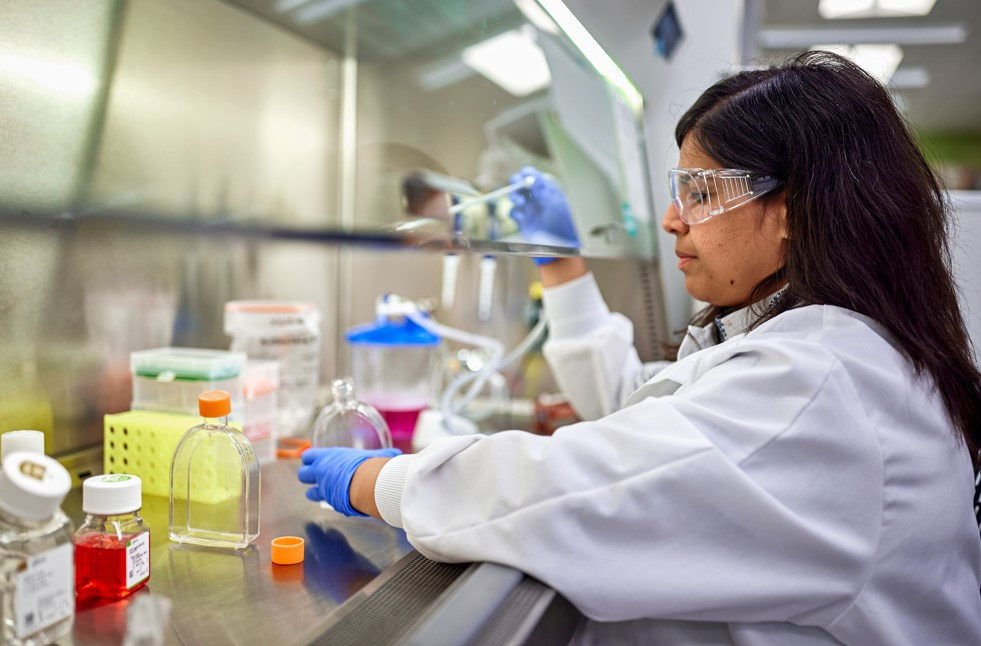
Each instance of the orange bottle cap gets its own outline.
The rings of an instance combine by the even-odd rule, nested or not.
[[[229,415],[231,411],[230,396],[229,392],[218,390],[202,392],[198,397],[200,415],[205,418],[217,418]]]
[[[312,443],[310,439],[294,438],[280,438],[278,441],[277,458],[288,459],[299,459],[304,451],[312,447]]]
[[[300,563],[304,560],[304,539],[293,536],[284,536],[273,539],[271,543],[271,558],[273,563],[281,565],[292,565]]]

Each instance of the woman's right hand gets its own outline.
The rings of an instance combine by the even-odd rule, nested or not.
[[[570,211],[568,203],[561,189],[553,178],[530,166],[526,166],[510,178],[513,184],[530,178],[531,185],[511,191],[510,198],[513,204],[510,214],[515,221],[524,239],[531,243],[579,248],[580,243]]]

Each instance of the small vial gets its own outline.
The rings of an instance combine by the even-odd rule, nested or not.
[[[246,548],[259,534],[260,467],[251,443],[241,431],[228,425],[227,417],[231,411],[230,396],[226,391],[208,391],[199,395],[199,411],[205,422],[187,430],[176,447],[171,463],[169,511],[169,539],[175,542],[236,549]]]
[[[13,646],[39,646],[56,641],[71,630],[74,618],[73,561],[70,520],[61,512],[59,505],[71,487],[71,476],[57,461],[46,456],[30,452],[18,451],[3,457],[0,475],[0,643]]]
[[[120,599],[131,594],[146,584],[150,576],[150,530],[138,512],[142,505],[141,478],[123,473],[89,477],[83,484],[83,509],[87,515],[83,524],[75,533],[75,589],[79,599],[93,597]]]

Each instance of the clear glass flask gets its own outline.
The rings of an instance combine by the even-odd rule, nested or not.
[[[137,476],[122,474],[92,476],[83,482],[83,509],[87,515],[83,524],[75,533],[75,587],[79,598],[91,597],[122,599],[146,585],[150,576],[150,529],[139,514],[142,503],[142,480]]]
[[[239,430],[227,425],[227,417],[231,410],[229,393],[222,391],[207,391],[199,396],[199,411],[205,422],[188,430],[177,445],[171,464],[170,478],[169,539],[175,542],[236,549],[246,548],[259,534],[260,470],[258,460],[249,439]]]
[[[75,601],[71,523],[58,507],[71,486],[71,476],[55,459],[29,452],[12,452],[3,459],[0,477],[0,644],[16,646],[39,646],[53,642],[70,632],[73,625]]]
[[[379,412],[373,406],[356,400],[353,380],[349,377],[333,379],[331,386],[334,402],[323,409],[315,421],[312,438],[313,448],[334,447],[349,447],[368,450],[392,447],[392,439],[389,427]]]

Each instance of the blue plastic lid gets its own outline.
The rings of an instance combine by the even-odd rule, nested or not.
[[[346,333],[346,340],[353,344],[400,346],[433,346],[440,343],[440,337],[431,333],[411,320],[407,318],[398,321],[394,321],[385,317],[381,317],[374,323],[354,327]]]

